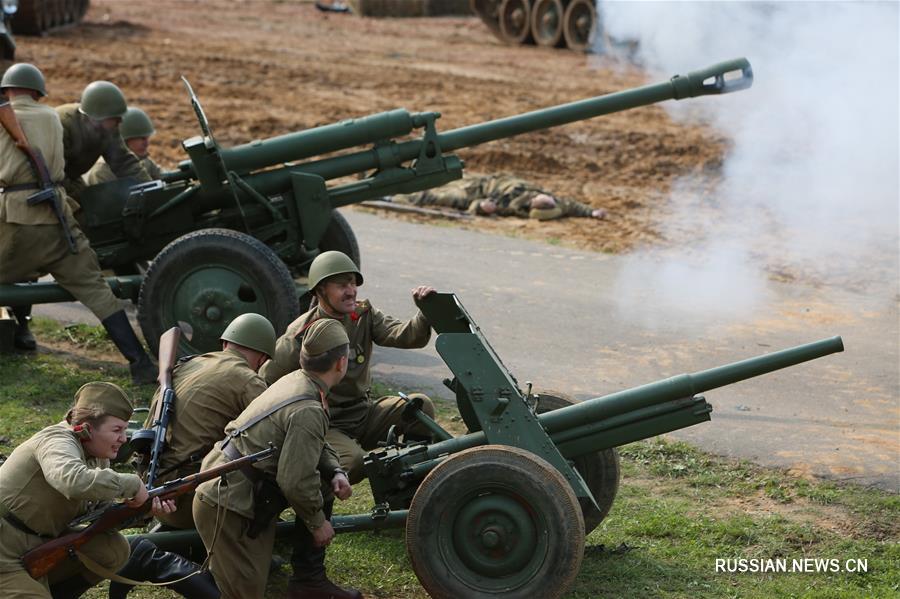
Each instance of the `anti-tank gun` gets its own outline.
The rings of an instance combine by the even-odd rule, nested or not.
[[[438,335],[434,345],[453,376],[444,383],[453,391],[467,434],[453,436],[419,410],[413,416],[433,430],[434,442],[398,443],[369,453],[364,462],[375,504],[370,514],[336,515],[331,522],[338,533],[406,526],[405,539],[412,567],[428,594],[437,598],[474,597],[558,597],[566,592],[580,569],[586,535],[599,525],[612,506],[620,482],[617,446],[710,421],[712,408],[701,393],[844,350],[838,336],[687,375],[680,375],[582,402],[567,402],[564,398],[533,393],[518,384],[454,294],[432,294],[417,303]],[[160,546],[185,553],[200,540],[192,530],[148,535]],[[293,531],[293,522],[278,523],[278,535],[289,536]]]
[[[181,350],[190,353],[217,349],[221,333],[233,318],[248,311],[267,315],[280,333],[299,312],[298,292],[306,291],[301,279],[313,257],[323,250],[341,250],[360,264],[360,252],[352,229],[336,208],[370,199],[436,187],[462,177],[463,161],[453,152],[465,147],[668,100],[726,93],[750,87],[753,75],[747,59],[736,59],[659,83],[437,133],[438,112],[413,113],[399,109],[227,148],[218,145],[197,96],[187,87],[203,134],[182,142],[188,158],[159,182],[139,187],[125,180],[88,188],[81,198],[81,224],[103,267],[124,274],[137,263],[153,260],[145,274],[130,274],[108,280],[117,296],[137,302],[140,325],[154,352],[161,333],[175,325],[192,330],[192,340],[182,339]],[[0,285],[0,306],[72,300],[70,295],[54,283]],[[328,182],[363,175],[351,182]]]

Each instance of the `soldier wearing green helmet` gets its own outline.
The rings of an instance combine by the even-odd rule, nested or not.
[[[398,431],[410,437],[428,438],[429,433],[421,424],[404,422],[403,413],[407,403],[399,397],[387,396],[373,400],[370,396],[372,351],[374,345],[408,349],[425,347],[430,338],[430,325],[419,310],[411,320],[399,320],[374,308],[368,300],[357,300],[357,287],[363,284],[363,276],[354,262],[342,252],[327,251],[314,258],[309,271],[309,287],[314,296],[313,307],[290,325],[277,342],[275,354],[260,372],[270,386],[285,375],[299,368],[300,349],[306,330],[316,321],[327,318],[340,320],[350,338],[350,363],[347,376],[329,392],[330,427],[327,440],[340,456],[342,466],[348,473],[352,484],[366,477],[362,467],[365,450],[375,449],[379,441],[384,440],[390,427],[396,425]],[[435,413],[430,398],[421,394],[411,394],[410,398],[421,399],[423,411],[431,417]],[[420,299],[435,291],[429,286],[419,286],[412,290],[413,299]]]
[[[63,203],[63,216],[75,241],[75,252],[71,251],[62,233],[55,215],[44,205],[29,205],[26,199],[40,188],[32,166],[5,130],[0,129],[0,283],[16,283],[28,280],[38,273],[49,273],[64,288],[93,312],[103,325],[116,345],[129,362],[134,383],[148,383],[156,379],[157,371],[132,329],[127,317],[102,276],[97,258],[72,213],[77,204],[67,197]],[[67,134],[56,111],[38,103],[46,93],[43,75],[34,65],[21,64],[11,67],[0,80],[0,88],[12,107],[30,145],[41,152],[57,193],[66,196],[64,185],[67,154]],[[33,350],[37,345],[27,326],[31,308],[26,304],[12,307],[19,321],[15,339],[16,345],[22,349]]]
[[[268,386],[256,372],[274,354],[276,334],[272,325],[263,315],[248,313],[236,317],[226,328],[221,337],[223,350],[184,358],[173,368],[172,379],[175,396],[174,417],[169,427],[167,445],[161,457],[158,471],[167,473],[157,478],[155,485],[198,472],[201,460],[222,437],[225,425],[239,415]],[[160,522],[172,528],[186,529],[195,527],[191,512],[192,493],[178,497],[178,510],[171,515],[160,518]],[[150,414],[143,427],[150,428],[157,403],[163,398],[159,388],[151,401]]]
[[[338,587],[327,578],[324,561],[326,549],[335,533],[330,521],[334,497],[346,501],[352,494],[352,489],[334,451],[326,440],[331,410],[330,392],[344,376],[348,367],[349,338],[341,323],[335,319],[325,318],[312,323],[305,332],[299,357],[303,367],[283,377],[270,387],[225,428],[225,437],[204,459],[202,468],[207,469],[274,444],[277,449],[274,458],[253,465],[252,473],[234,472],[226,476],[224,485],[212,480],[199,486],[192,507],[198,531],[210,555],[210,569],[224,598],[263,597],[275,538],[277,514],[289,506],[295,511],[292,560],[293,574],[287,586],[286,599],[304,598],[361,599],[360,591]]]
[[[119,127],[120,133],[126,145],[138,158],[150,177],[157,180],[162,177],[162,169],[149,157],[150,139],[155,133],[154,125],[146,112],[136,107],[129,107],[126,112]],[[87,185],[95,185],[115,180],[116,176],[102,156],[88,173],[84,175],[84,180]]]
[[[77,203],[85,185],[82,176],[89,171],[101,156],[117,178],[131,177],[140,182],[146,182],[152,179],[135,154],[128,147],[119,132],[120,124],[127,110],[127,104],[124,94],[116,85],[108,81],[93,81],[83,91],[79,103],[65,104],[56,108],[64,129],[65,167],[65,184],[67,192]]]

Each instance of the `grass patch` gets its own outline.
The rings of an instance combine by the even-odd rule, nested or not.
[[[848,484],[799,478],[777,469],[762,468],[749,462],[719,458],[681,442],[653,439],[621,447],[623,478],[616,503],[607,519],[588,536],[584,560],[570,597],[895,597],[900,589],[900,545],[900,496]],[[7,456],[13,447],[44,426],[60,420],[80,385],[91,380],[109,380],[123,386],[143,406],[152,394],[153,388],[130,386],[125,366],[60,354],[5,355],[0,363],[0,454]],[[425,596],[410,566],[401,529],[339,535],[328,551],[328,569],[336,582],[356,586],[372,597],[416,598]],[[716,560],[738,558],[772,560],[814,558],[839,560],[840,572],[716,573]],[[368,513],[373,503],[367,482],[356,486],[351,501],[336,503],[336,514]],[[452,401],[437,401],[438,418],[445,427],[458,433],[463,427]],[[270,575],[268,597],[282,597],[290,572],[289,564]],[[846,572],[845,561],[867,559],[868,573]],[[131,593],[132,597],[168,597],[168,591],[141,588]],[[397,394],[391,386],[377,383],[372,390],[375,397]],[[76,343],[92,343],[93,331],[72,333]],[[105,597],[105,584],[90,591],[87,597]],[[291,547],[280,543],[275,551],[287,559]],[[40,337],[45,339],[54,327],[41,323]]]

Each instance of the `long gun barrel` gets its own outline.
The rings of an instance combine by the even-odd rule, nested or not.
[[[685,374],[585,401],[579,404],[539,415],[538,419],[564,457],[571,459],[582,455],[697,424],[710,419],[711,407],[701,398],[696,398],[695,394],[731,384],[832,354],[843,351],[843,340],[838,336],[690,374]],[[429,445],[426,455],[435,458],[485,444],[487,439],[482,431]],[[415,468],[421,472],[434,465],[427,462]]]
[[[247,177],[246,181],[263,194],[275,193],[289,183],[290,173],[298,171],[319,176],[327,180],[372,170],[389,168],[434,152],[447,152],[509,137],[673,99],[677,100],[705,95],[729,93],[750,87],[753,78],[751,66],[745,57],[717,64],[682,76],[676,75],[668,81],[499,119],[438,134],[433,148],[426,147],[428,140],[413,140],[397,144],[388,151],[378,148],[264,172]],[[309,156],[321,154],[314,146],[303,146],[301,136],[314,134],[314,130],[293,134],[298,143],[288,143],[283,137],[276,140],[281,153],[266,152],[270,165],[296,160],[300,155]],[[227,167],[247,164],[250,155],[262,152],[269,140],[241,146],[223,151],[223,159]],[[365,130],[371,126],[369,118],[345,122],[344,127]],[[423,123],[431,113],[420,113],[410,116],[411,121]],[[379,139],[373,132],[360,137]],[[355,200],[337,201],[336,207]]]

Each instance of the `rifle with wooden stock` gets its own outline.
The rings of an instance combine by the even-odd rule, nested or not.
[[[150,428],[136,431],[133,435],[130,443],[133,450],[140,455],[147,468],[146,486],[151,487],[154,483],[158,474],[160,458],[165,447],[167,431],[174,410],[175,396],[173,385],[172,372],[175,366],[177,350],[181,332],[178,327],[173,327],[165,332],[160,338],[159,353],[159,371],[158,380],[161,390],[161,396],[155,407]]]
[[[0,123],[13,140],[15,144],[26,156],[36,176],[38,191],[27,198],[28,205],[35,205],[47,202],[53,212],[61,227],[71,254],[78,253],[75,240],[66,220],[63,203],[64,199],[56,189],[57,185],[53,182],[46,162],[40,150],[30,145],[12,107],[5,101],[0,103]]]
[[[235,470],[250,467],[253,463],[271,456],[277,449],[271,444],[267,449],[240,458],[195,474],[171,481],[149,490],[149,499],[139,507],[133,508],[122,503],[116,504],[103,510],[91,524],[83,529],[72,532],[42,544],[26,553],[22,559],[25,568],[33,578],[38,579],[46,575],[65,559],[76,557],[76,551],[97,535],[108,530],[114,530],[136,517],[145,514],[151,509],[153,499],[168,500],[193,491],[203,482],[217,478]]]

